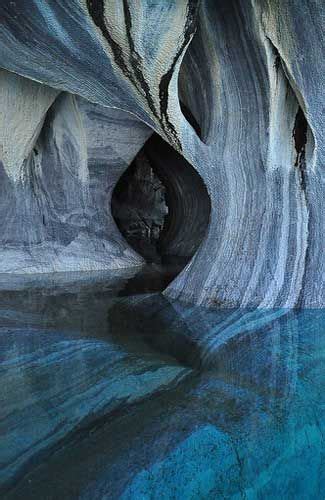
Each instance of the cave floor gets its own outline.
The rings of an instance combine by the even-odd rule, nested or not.
[[[325,424],[325,310],[284,311],[210,310],[171,302],[159,292],[172,278],[177,270],[153,267],[105,273],[76,273],[45,276],[0,276],[0,436],[0,497],[6,499],[196,499],[200,498],[265,499],[316,499],[325,497],[325,459],[324,446]]]

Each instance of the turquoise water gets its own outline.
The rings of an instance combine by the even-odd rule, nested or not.
[[[39,499],[292,499],[325,499],[325,460],[324,447],[325,425],[325,310],[286,311],[210,310],[170,302],[158,291],[171,277],[151,269],[137,275],[132,271],[114,273],[19,277],[9,279],[0,276],[0,340],[1,350],[0,373],[0,498]]]

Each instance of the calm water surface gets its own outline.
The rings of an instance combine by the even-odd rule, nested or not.
[[[174,269],[162,271],[152,266],[141,271],[130,270],[113,273],[76,273],[63,275],[0,278],[0,497],[4,499],[247,499],[325,499],[325,310],[286,311],[212,310],[170,302],[159,292],[173,276]]]

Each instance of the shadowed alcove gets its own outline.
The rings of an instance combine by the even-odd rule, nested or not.
[[[159,136],[155,132],[148,140],[118,182],[112,195],[112,214],[120,231],[131,246],[150,263],[169,264],[177,264],[181,269],[192,258],[199,246],[205,234],[208,225],[210,212],[210,199],[206,188],[201,178],[191,165]]]

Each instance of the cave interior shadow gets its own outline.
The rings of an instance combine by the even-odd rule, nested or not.
[[[162,291],[178,275],[195,254],[205,235],[209,222],[211,208],[209,195],[202,179],[190,163],[161,138],[157,133],[153,133],[119,180],[113,192],[111,203],[112,214],[119,230],[129,244],[151,267],[149,272],[140,271],[128,284],[124,293],[140,293]],[[199,126],[187,108],[182,104],[182,110],[195,130],[199,131]]]

